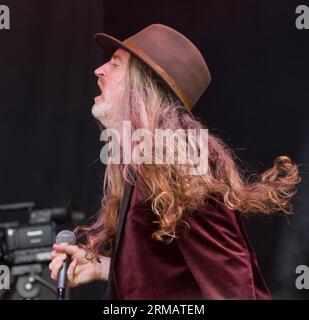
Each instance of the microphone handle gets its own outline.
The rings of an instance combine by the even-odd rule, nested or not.
[[[64,263],[58,274],[57,294],[57,300],[65,300],[65,296],[67,279],[67,273],[68,267],[71,261],[72,260],[68,257],[64,262]]]

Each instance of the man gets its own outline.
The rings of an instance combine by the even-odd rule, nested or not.
[[[207,128],[191,114],[191,110],[210,83],[211,77],[206,63],[200,52],[190,40],[175,30],[163,25],[156,24],[148,27],[122,42],[106,34],[97,34],[95,38],[111,59],[95,71],[101,93],[96,99],[91,113],[105,127],[118,132],[117,141],[121,151],[121,164],[110,163],[106,166],[102,207],[94,224],[88,227],[79,228],[75,231],[86,237],[86,242],[77,246],[55,246],[50,264],[51,276],[55,280],[68,254],[73,258],[68,270],[68,284],[73,287],[96,279],[109,280],[114,285],[113,298],[122,299],[269,299],[270,295],[257,263],[256,256],[246,235],[241,215],[251,213],[289,212],[291,208],[289,200],[295,193],[300,179],[297,166],[292,164],[288,157],[278,157],[273,167],[250,182],[235,163],[233,151],[210,132],[207,137],[208,155],[208,171],[191,174],[192,162],[128,163],[124,162],[124,152],[130,144],[130,151],[137,141],[127,141],[123,129],[124,122],[129,120],[131,133],[139,129],[148,129],[151,139],[141,147],[143,155],[150,151],[152,160],[157,147],[178,156],[181,152],[171,144],[156,141],[155,147],[149,147],[157,129],[185,130],[185,135],[176,139],[191,148],[190,129],[198,131],[197,136],[201,138],[201,130]],[[128,184],[134,186],[126,213],[126,219],[118,247],[114,246],[119,220],[119,209],[127,194],[125,188]],[[205,137],[197,143],[198,155],[203,153]],[[112,264],[110,258],[113,254]]]

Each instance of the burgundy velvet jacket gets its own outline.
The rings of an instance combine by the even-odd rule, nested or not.
[[[183,232],[180,237],[173,240],[169,245],[150,238],[157,225],[152,223],[156,218],[149,203],[145,203],[142,191],[135,186],[132,191],[125,222],[122,232],[118,249],[115,255],[115,263],[114,272],[116,292],[118,299],[160,299],[164,300],[175,299],[270,299],[270,295],[267,286],[259,269],[256,256],[246,234],[241,216],[221,203],[211,199],[202,209],[185,219],[191,225],[188,233]]]

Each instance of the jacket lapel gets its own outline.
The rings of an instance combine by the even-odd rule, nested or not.
[[[112,258],[111,256],[110,268],[107,286],[107,300],[116,300],[118,299],[116,290],[115,286],[114,269],[114,263],[122,233],[125,222],[126,215],[128,210],[128,207],[130,200],[133,188],[133,185],[132,185],[126,181],[125,180],[125,184],[123,197],[119,211],[119,220],[117,229],[114,241],[113,240]]]

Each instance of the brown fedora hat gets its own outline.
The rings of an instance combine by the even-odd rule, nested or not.
[[[161,24],[152,24],[125,40],[121,41],[111,36],[104,33],[99,33],[95,34],[95,39],[107,55],[111,56],[116,49],[121,48],[127,51],[137,57],[150,67],[168,86],[176,95],[188,110],[191,111],[197,101],[210,84],[211,76],[207,65],[202,55],[195,45],[187,38],[176,30]]]

